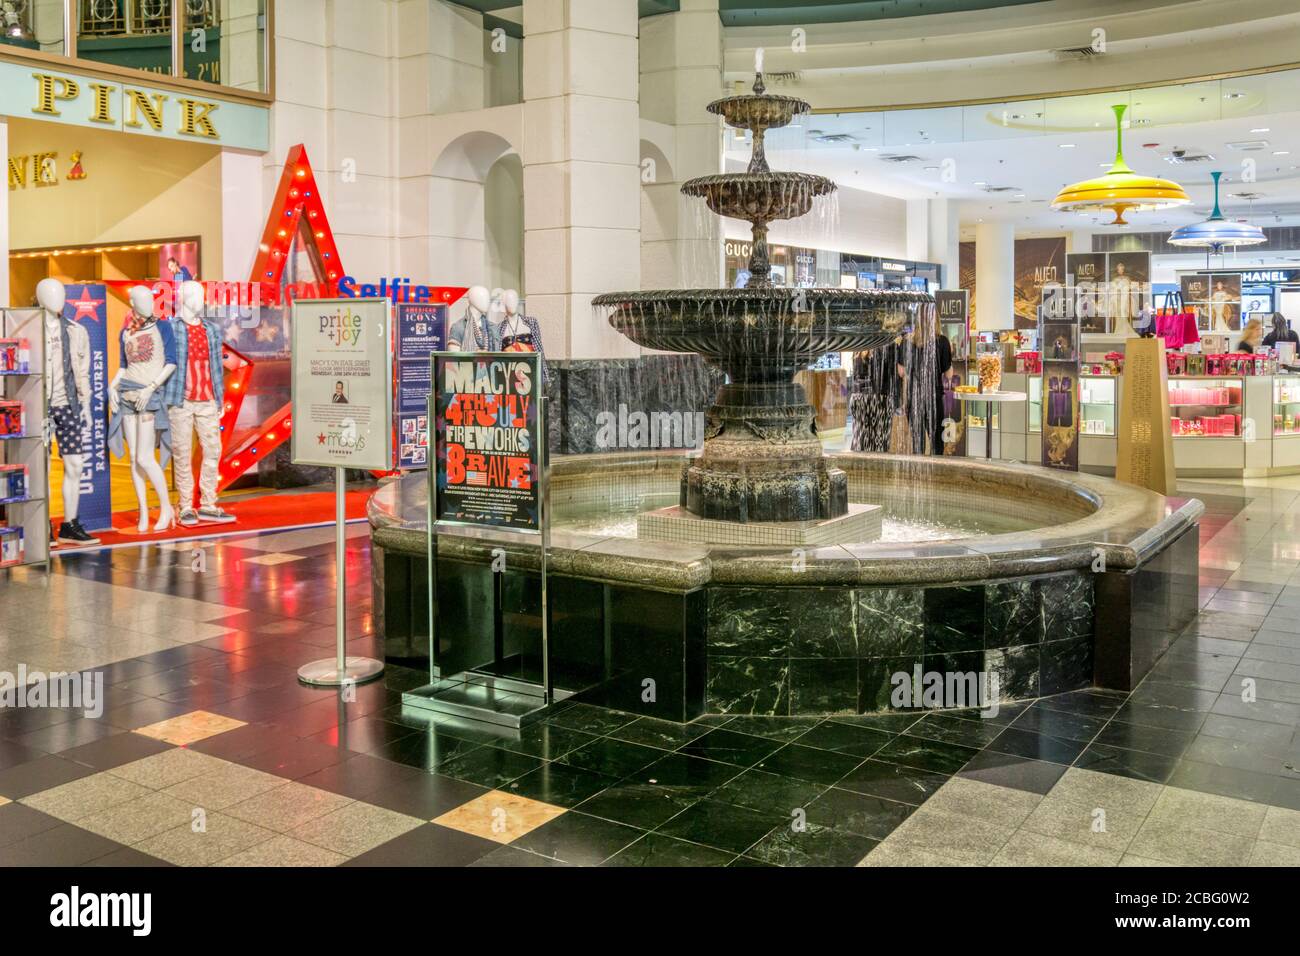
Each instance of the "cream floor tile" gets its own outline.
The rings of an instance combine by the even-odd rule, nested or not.
[[[345,807],[307,822],[288,832],[290,836],[352,858],[423,824],[423,820],[360,802],[355,802]]]
[[[1040,795],[962,777],[952,777],[923,805],[928,809],[972,817],[1000,826],[1013,828],[1021,825],[1042,799]]]
[[[902,843],[894,843],[887,840],[874,848],[856,865],[867,867],[892,867],[896,866],[917,867],[963,867],[984,866],[981,855],[957,850],[943,851],[926,849],[918,846]]]
[[[170,797],[210,810],[222,810],[284,785],[284,778],[232,763],[227,763],[222,767],[178,783],[162,791]]]
[[[286,832],[309,821],[336,811],[354,802],[351,798],[295,782],[285,784],[281,778],[276,779],[282,784],[225,809],[227,815],[279,832]]]
[[[1125,808],[1145,813],[1154,804],[1162,789],[1160,784],[1070,767],[1053,788],[1047,796],[1102,808]]]
[[[323,848],[280,834],[224,859],[213,865],[225,867],[332,867],[347,861],[347,857]]]
[[[242,559],[244,563],[249,564],[268,566],[274,566],[304,560],[306,556],[285,553],[273,552],[254,557]]]
[[[1123,867],[1176,867],[1178,864],[1165,861],[1142,857],[1132,854],[1125,854],[1121,859],[1118,866]]]
[[[961,858],[980,864],[988,864],[1016,830],[1011,827],[999,826],[982,820],[929,809],[923,805],[888,836],[885,842],[904,844],[939,853],[956,853]]]
[[[1248,864],[1254,839],[1157,820],[1147,819],[1129,846],[1129,853],[1187,866],[1242,866]]]
[[[1016,832],[989,865],[996,866],[1116,866],[1123,855],[1118,851],[1101,849],[1024,830]]]
[[[206,754],[180,747],[168,750],[113,768],[107,772],[155,790],[162,790],[188,779],[219,769],[226,762]]]
[[[198,710],[139,728],[133,732],[180,746],[184,746],[245,725],[243,721],[204,711]]]
[[[151,792],[148,788],[106,772],[95,774],[22,798],[19,802],[36,810],[65,821],[72,822],[103,810],[141,798]]]
[[[1053,790],[1022,823],[1022,829],[1045,836],[1068,841],[1100,850],[1122,852],[1127,848],[1145,820],[1147,811],[1118,806],[1109,807],[1097,806],[1070,793],[1058,797]]]
[[[433,820],[434,823],[501,843],[509,843],[566,812],[563,808],[516,795],[493,790]]]
[[[1152,808],[1148,820],[1186,826],[1251,838],[1256,838],[1264,821],[1267,809],[1265,805],[1228,797],[1198,792],[1175,787],[1166,787]]]
[[[125,845],[131,845],[190,822],[194,809],[192,804],[178,800],[155,791],[148,791],[148,795],[77,820],[78,826]]]
[[[1249,862],[1250,866],[1291,867],[1300,867],[1300,847],[1291,846],[1259,840],[1252,846]]]
[[[201,822],[191,821],[140,842],[134,847],[138,850],[177,865],[188,866],[206,866],[223,860],[275,836],[273,832],[243,821],[231,818],[217,812],[204,814]]]
[[[1270,806],[1266,811],[1263,823],[1257,837],[1260,841],[1300,848],[1300,811]]]

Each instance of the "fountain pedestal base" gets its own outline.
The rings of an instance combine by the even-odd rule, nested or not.
[[[793,547],[818,547],[878,541],[881,535],[883,511],[879,505],[851,504],[845,514],[832,518],[798,521],[771,521],[740,523],[702,518],[679,506],[672,506],[641,513],[637,517],[637,535],[639,539],[687,543],[746,546]]]

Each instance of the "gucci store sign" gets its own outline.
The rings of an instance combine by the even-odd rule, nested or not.
[[[148,136],[209,143],[226,147],[265,151],[269,141],[269,110],[263,106],[225,100],[211,94],[160,89],[133,83],[122,83],[99,77],[45,70],[10,61],[0,60],[0,115],[49,121],[92,128],[111,129]]]

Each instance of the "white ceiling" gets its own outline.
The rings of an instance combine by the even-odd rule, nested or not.
[[[1224,171],[1223,212],[1230,218],[1248,218],[1263,226],[1300,223],[1300,70],[1244,78],[1116,93],[966,107],[809,115],[787,129],[769,131],[767,152],[772,168],[801,170],[829,176],[838,183],[904,199],[946,197],[958,201],[962,228],[971,230],[978,221],[1013,221],[1020,235],[1103,228],[1111,214],[1083,215],[1052,211],[1050,201],[1063,185],[1102,174],[1113,160],[1116,145],[1111,104],[1126,103],[1125,159],[1136,172],[1179,181],[1194,201],[1191,207],[1129,216],[1135,231],[1164,229],[1206,218],[1212,204],[1211,170]],[[733,162],[748,159],[749,147],[742,134],[727,131],[727,158]],[[1184,164],[1169,162],[1176,148],[1214,159]],[[904,163],[888,162],[890,155],[919,157]],[[1232,194],[1257,193],[1253,202]],[[1257,143],[1255,150],[1228,144]]]

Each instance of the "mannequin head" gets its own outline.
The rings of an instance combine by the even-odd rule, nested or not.
[[[502,296],[502,301],[506,314],[512,317],[516,315],[519,311],[520,297],[518,291],[511,289],[506,289]]]
[[[473,311],[480,315],[485,315],[489,310],[491,303],[491,296],[488,289],[482,286],[473,286],[467,292],[466,297],[470,307]]]
[[[147,287],[142,285],[138,285],[131,288],[129,292],[129,299],[132,310],[138,316],[145,319],[150,318],[154,315],[154,299],[152,291]]]
[[[49,313],[56,316],[61,316],[66,302],[66,291],[64,285],[55,278],[46,278],[39,281],[36,288],[36,296],[38,304]]]
[[[188,323],[193,324],[199,321],[203,313],[205,302],[205,295],[203,285],[195,280],[181,282],[179,292],[179,309],[182,319]]]

